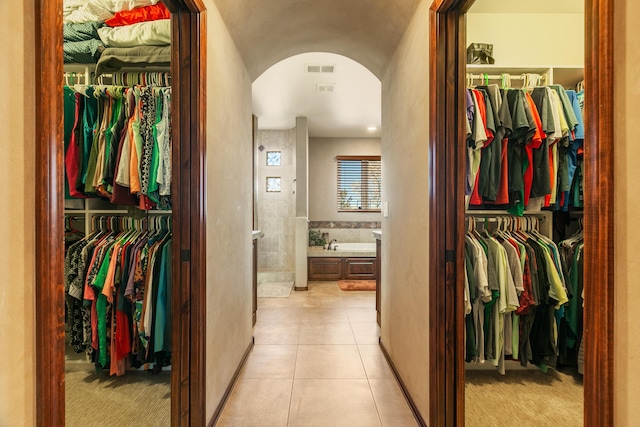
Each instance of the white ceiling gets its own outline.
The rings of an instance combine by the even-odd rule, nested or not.
[[[372,72],[354,60],[336,54],[315,52],[296,55],[279,62],[269,68],[253,82],[253,112],[258,118],[258,129],[290,129],[295,127],[295,117],[302,116],[308,118],[309,135],[313,137],[379,137],[381,121],[381,82]],[[334,73],[306,73],[306,65],[335,65]],[[318,92],[318,84],[334,84],[334,93]],[[378,129],[372,132],[366,129],[372,125]]]
[[[584,13],[584,0],[476,0],[468,13]]]

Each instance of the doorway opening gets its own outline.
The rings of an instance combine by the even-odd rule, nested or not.
[[[376,243],[371,230],[380,228],[381,192],[379,163],[372,162],[363,173],[359,162],[357,171],[342,170],[342,176],[353,173],[350,183],[339,184],[339,164],[344,156],[380,156],[381,88],[380,80],[364,66],[345,56],[321,52],[310,52],[292,56],[273,65],[253,82],[253,104],[258,123],[255,146],[255,227],[265,235],[259,242],[258,270],[259,288],[276,285],[272,282],[286,284],[295,281],[295,290],[305,290],[309,280],[339,280],[342,265],[325,265],[332,273],[317,270],[308,258],[309,248],[331,247],[339,249],[341,243]],[[375,267],[372,260],[367,278],[375,279]],[[366,255],[374,259],[374,246]],[[371,206],[362,206],[369,199]]]
[[[443,230],[431,243],[432,255],[442,258],[443,264],[432,267],[431,282],[431,313],[437,324],[432,326],[431,343],[431,391],[440,398],[431,402],[430,418],[433,425],[463,425],[465,416],[464,393],[464,318],[463,277],[464,247],[461,239],[464,234],[464,177],[460,165],[464,165],[464,154],[460,144],[466,133],[463,113],[466,59],[466,13],[474,2],[466,1],[455,3],[435,1],[431,8],[432,39],[431,44],[431,65],[433,72],[431,83],[431,146],[438,159],[432,176],[435,182],[432,207],[442,215],[435,215],[434,226]],[[612,133],[613,114],[613,96],[605,90],[613,79],[612,1],[585,1],[585,76],[586,100],[600,106],[585,111],[585,200],[592,201],[584,207],[585,239],[594,246],[585,255],[585,335],[584,421],[586,425],[609,425],[613,423],[613,355],[610,351],[613,338],[613,301],[604,297],[613,293],[613,258],[607,247],[613,236],[613,204],[611,199],[613,182],[612,154],[607,152],[600,136]]]
[[[190,102],[175,102],[172,111],[172,132],[173,196],[172,305],[173,323],[172,328],[171,425],[205,424],[204,374],[205,300],[205,251],[201,236],[204,232],[204,82],[205,52],[203,38],[204,5],[197,1],[179,1],[165,0],[172,17],[172,74],[174,99],[188,99]],[[36,113],[44,125],[36,129],[36,163],[38,192],[48,196],[36,199],[36,401],[38,426],[65,425],[65,359],[63,255],[63,218],[62,93],[63,73],[61,12],[63,1],[47,2],[36,0],[36,39],[50,41],[36,46],[36,90],[40,93],[52,94],[36,104]]]

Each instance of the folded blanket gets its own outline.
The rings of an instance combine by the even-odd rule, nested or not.
[[[96,77],[104,73],[109,73],[118,71],[122,68],[143,68],[148,66],[165,67],[169,67],[171,62],[171,46],[139,46],[130,48],[106,48],[102,54],[96,67]]]
[[[83,64],[96,63],[105,47],[101,40],[95,39],[90,40],[71,42],[67,42],[63,43],[63,53],[64,63],[78,63]]]
[[[109,47],[117,47],[121,48],[139,46],[156,46],[169,45],[171,42],[171,19],[164,19],[147,22],[142,22],[125,26],[113,27],[103,27],[97,30],[101,40]]]
[[[97,22],[88,22],[84,23],[72,23],[64,24],[63,29],[63,42],[72,42],[89,40],[94,39],[99,39],[98,30],[104,24]]]

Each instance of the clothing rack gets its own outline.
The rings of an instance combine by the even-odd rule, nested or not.
[[[109,84],[121,86],[132,86],[137,85],[148,86],[154,86],[171,87],[171,74],[168,72],[153,71],[141,72],[126,71],[124,72],[117,72],[109,74],[102,74],[97,78],[98,84]]]
[[[523,81],[523,87],[533,87],[547,84],[548,78],[546,74],[528,73],[523,73],[518,75],[514,75],[505,73],[499,74],[490,74],[484,73],[480,74],[466,73],[467,81],[467,86],[469,87],[473,86],[473,81],[477,79],[482,80],[487,86],[490,80],[497,80],[501,81],[501,87],[510,87],[511,80]]]
[[[65,258],[65,287],[70,344],[77,355],[86,351],[95,364],[96,374],[108,370],[110,375],[124,375],[127,369],[143,367],[154,375],[170,364],[171,342],[170,338],[171,312],[170,308],[171,276],[169,265],[171,261],[171,217],[166,215],[135,218],[123,215],[96,215],[91,218],[93,232],[69,246]],[[117,322],[118,334],[114,333]]]
[[[541,326],[549,316],[569,301],[566,290],[564,270],[558,257],[559,250],[551,237],[552,212],[545,211],[516,216],[501,212],[484,211],[477,213],[467,212],[468,230],[465,234],[465,309],[466,335],[465,353],[466,369],[497,369],[503,376],[507,370],[540,369],[545,373],[548,366],[555,367],[560,343],[558,337],[561,330],[554,326],[553,335],[550,329]],[[536,276],[542,274],[545,279],[539,282]],[[490,231],[488,224],[498,224]],[[479,229],[475,228],[477,224],[485,224]],[[529,265],[526,259],[535,259]],[[531,265],[535,266],[532,273]]]
[[[89,85],[92,80],[92,76],[88,73],[68,72],[63,73],[64,83],[67,86],[73,86],[77,84],[84,85]]]
[[[148,215],[136,218],[131,216],[113,215],[98,215],[92,216],[91,221],[92,232],[100,230],[111,231],[144,230],[161,230],[170,231],[172,224],[172,217],[168,215],[155,215],[151,216]]]
[[[505,220],[509,229],[525,229],[527,224],[527,219],[535,219],[535,222],[531,223],[539,232],[553,240],[553,212],[549,211],[531,212],[525,212],[523,217],[514,216],[506,212],[479,210],[477,211],[466,211],[465,218],[466,224],[472,218],[476,220],[479,224],[485,223],[490,224],[505,224]]]

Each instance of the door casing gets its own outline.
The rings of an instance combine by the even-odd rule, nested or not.
[[[430,10],[430,139],[432,191],[430,195],[430,335],[430,425],[445,426],[465,425],[465,403],[463,275],[464,255],[464,151],[461,143],[465,133],[463,112],[466,64],[466,13],[475,0],[434,0]],[[607,144],[613,137],[613,47],[613,0],[585,0],[585,84],[586,90],[584,188],[586,204],[584,211],[585,243],[589,249],[584,255],[586,273],[584,278],[585,300],[584,337],[585,341],[584,418],[586,426],[613,425],[614,351],[614,313],[613,184],[613,152]]]
[[[206,295],[205,283],[206,273],[205,232],[205,176],[206,12],[202,0],[163,0],[172,15],[172,61],[171,68],[173,85],[172,134],[173,205],[172,288],[173,343],[171,393],[171,424],[175,425],[206,425],[205,379]],[[35,106],[36,115],[39,119],[36,128],[36,180],[33,193],[38,195],[35,208],[36,226],[36,293],[36,422],[38,426],[65,426],[65,371],[63,251],[63,134],[62,77],[63,73],[62,38],[62,0],[35,0],[35,92],[50,95],[40,97]]]

